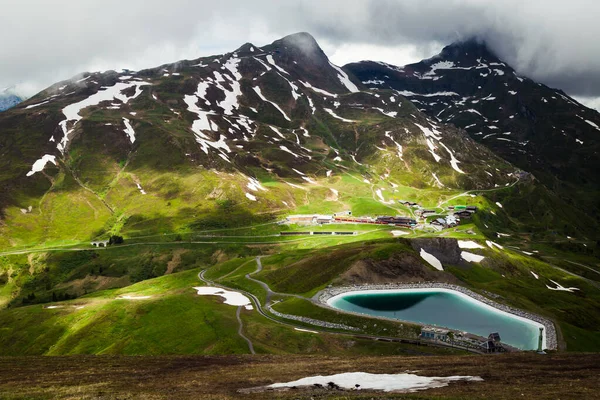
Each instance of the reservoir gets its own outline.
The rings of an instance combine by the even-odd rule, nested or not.
[[[421,324],[443,327],[487,337],[491,332],[499,332],[502,342],[523,350],[535,350],[538,346],[539,328],[544,326],[539,323],[498,309],[457,291],[443,288],[437,289],[429,288],[411,289],[365,290],[343,293],[326,300],[328,305],[339,310],[365,314],[370,316],[383,317]],[[545,349],[546,335],[544,334],[543,345]]]

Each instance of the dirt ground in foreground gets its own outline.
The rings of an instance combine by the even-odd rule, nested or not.
[[[8,357],[0,358],[0,399],[239,399],[369,399],[373,398],[410,399],[600,399],[600,354],[561,354],[547,355],[525,354],[507,354],[491,356],[370,357],[353,358],[308,356],[138,356]],[[238,390],[299,379],[303,377],[357,371],[375,373],[402,373],[408,371],[426,376],[472,375],[482,377],[484,382],[456,382],[447,387],[406,394],[318,389],[304,390],[294,389],[284,392],[240,393]]]

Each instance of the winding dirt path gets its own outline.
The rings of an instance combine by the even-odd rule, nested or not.
[[[237,320],[239,324],[238,333],[238,335],[244,339],[248,344],[249,349],[251,353],[252,354],[256,354],[254,348],[252,341],[247,337],[244,335],[243,330],[243,323],[240,316],[241,312],[242,306],[238,306],[237,308],[236,315]]]

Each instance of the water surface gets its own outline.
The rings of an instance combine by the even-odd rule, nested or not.
[[[524,350],[537,349],[540,324],[536,322],[504,312],[461,293],[446,289],[408,289],[404,290],[375,290],[351,292],[335,296],[327,301],[330,306],[342,310],[395,319],[427,325],[434,325],[467,332],[486,337],[493,332],[499,332],[503,342]]]

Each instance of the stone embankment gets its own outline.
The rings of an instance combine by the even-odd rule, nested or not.
[[[373,285],[358,285],[342,287],[336,287],[328,288],[320,292],[315,296],[321,304],[329,307],[327,301],[331,298],[340,294],[356,291],[369,290],[411,289],[447,289],[456,291],[462,293],[479,301],[502,311],[543,324],[546,337],[546,348],[550,350],[557,350],[557,341],[556,330],[553,322],[543,317],[499,303],[461,286],[444,283],[428,282],[424,283]]]
[[[355,331],[361,331],[358,328],[340,324],[317,320],[305,317],[287,314],[284,314],[274,310],[271,306],[267,306],[268,311],[274,315],[281,318],[293,320],[301,322],[308,324],[322,327],[327,328],[344,330]]]

